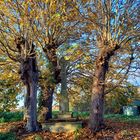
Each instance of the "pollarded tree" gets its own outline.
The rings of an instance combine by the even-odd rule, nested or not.
[[[5,2],[9,6],[1,11],[1,15],[6,14],[8,18],[7,23],[2,24],[2,26],[8,26],[8,27],[13,34],[15,34],[15,30],[21,35],[26,36],[25,39],[35,41],[36,45],[41,47],[45,53],[47,58],[50,62],[52,66],[50,70],[54,73],[53,74],[54,83],[57,84],[61,81],[60,74],[60,67],[57,60],[57,48],[63,44],[65,42],[69,40],[69,37],[75,34],[75,38],[79,38],[80,34],[76,32],[76,26],[79,22],[74,19],[75,16],[77,16],[75,11],[72,6],[71,1],[65,1],[47,0],[49,1],[44,0],[40,1],[36,0],[32,1],[14,1],[10,0]],[[50,95],[50,97],[53,97],[53,93],[55,86],[50,88],[50,85],[47,85],[48,89],[45,93],[49,95],[46,95],[46,96]],[[52,106],[52,98],[48,98],[51,100],[49,102],[45,97],[44,101],[43,106],[48,107],[48,106]],[[52,116],[51,113],[51,107],[49,113],[46,114],[46,120],[50,118]],[[9,27],[9,16],[10,18],[10,22],[12,23]],[[7,9],[12,9],[11,10],[10,13]],[[12,26],[10,26],[14,24],[16,25]],[[11,15],[15,15],[11,17]],[[1,18],[2,20],[2,15]],[[16,22],[17,24],[14,23]]]
[[[68,92],[75,87],[81,88],[80,87],[85,89],[86,85],[84,85],[84,81],[87,82],[89,73],[88,74],[91,60],[90,62],[90,58],[89,54],[87,51],[88,49],[77,44],[73,44],[75,45],[69,45],[71,46],[65,45],[58,49],[58,55],[59,53],[60,62],[59,60],[61,67],[61,85],[60,94],[58,94],[58,97],[60,109],[63,113],[64,108],[68,107],[66,101],[69,102],[69,98],[73,97],[72,96],[76,99],[80,94],[79,92],[79,95],[75,94],[68,94],[73,92]],[[63,100],[63,102],[60,101]],[[76,88],[75,91],[77,90]]]
[[[32,33],[30,20],[28,20],[28,9],[28,4],[29,3],[20,1],[21,5],[16,1],[1,1],[0,4],[0,23],[1,21],[0,30],[0,49],[6,57],[7,56],[16,63],[17,63],[20,68],[19,72],[20,76],[20,78],[25,86],[26,88],[26,96],[25,100],[26,116],[27,122],[26,127],[27,131],[36,131],[38,130],[37,117],[37,102],[36,95],[37,97],[38,76],[38,71],[36,59],[35,46],[33,43],[34,42],[34,38],[32,37],[33,31]],[[20,5],[23,9],[19,10]]]
[[[55,85],[61,82],[61,78],[60,74],[61,70],[61,65],[60,67],[57,55],[57,49],[63,44],[68,42],[72,36],[72,34],[75,38],[79,38],[79,34],[76,29],[79,22],[80,21],[76,21],[74,17],[77,16],[76,10],[73,9],[72,5],[72,1],[62,0],[59,1],[55,0],[51,0],[47,1],[43,0],[44,1],[39,2],[36,0],[34,2],[30,2],[30,13],[31,17],[35,19],[33,23],[33,28],[32,28],[35,33],[37,41],[36,43],[42,48],[45,54],[51,65],[50,69],[53,73],[52,78],[53,76],[54,82],[54,86],[47,85],[48,89],[44,94],[46,94],[46,98],[49,94],[49,101],[45,98],[44,97],[42,106],[46,107],[50,107],[49,108],[48,114],[46,111],[46,120],[52,117],[51,111],[53,93],[55,88]],[[64,108],[64,112],[69,112],[68,107]],[[68,106],[68,101],[67,104],[66,106]]]
[[[138,42],[140,32],[139,31],[139,17],[138,10],[139,8],[138,1],[131,1],[127,0],[117,1],[110,0],[106,1],[98,0],[100,1],[92,0],[94,1],[86,0],[80,0],[82,1],[77,1],[77,5],[76,9],[78,10],[81,15],[81,18],[83,18],[84,25],[83,31],[89,35],[89,41],[93,43],[92,47],[95,48],[96,59],[95,64],[95,70],[93,80],[92,89],[91,106],[92,106],[90,115],[89,126],[93,131],[97,131],[101,129],[104,125],[103,113],[104,107],[104,98],[107,91],[105,91],[106,84],[106,80],[107,72],[109,72],[109,66],[111,66],[113,58],[116,54],[119,56],[117,60],[125,59],[125,57],[130,58],[120,64],[125,66],[125,68],[129,69],[131,65],[129,65],[133,62],[134,56],[135,49],[136,51],[139,45],[134,45],[134,43]],[[126,70],[126,74],[129,72]]]

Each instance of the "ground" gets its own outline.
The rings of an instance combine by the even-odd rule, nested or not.
[[[107,127],[103,130],[102,131],[95,134],[92,134],[90,130],[88,129],[86,124],[87,122],[85,119],[85,124],[83,129],[79,129],[75,132],[71,133],[53,133],[46,131],[42,131],[35,133],[27,133],[23,128],[25,124],[23,121],[5,123],[1,123],[0,126],[0,140],[13,140],[17,139],[22,140],[140,140],[140,122],[136,122],[135,120],[127,121],[131,118],[128,117],[128,119],[124,118],[119,119],[119,117],[116,118],[118,118],[117,121],[115,117],[110,118],[111,116],[105,120],[106,124]]]

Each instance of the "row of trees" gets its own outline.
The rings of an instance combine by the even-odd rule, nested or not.
[[[34,131],[38,130],[37,117],[37,93],[38,81],[42,90],[41,103],[42,108],[46,108],[43,114],[45,121],[52,117],[52,104],[54,91],[57,85],[61,82],[61,88],[62,98],[60,107],[62,112],[66,112],[69,110],[68,103],[68,96],[67,89],[70,88],[72,89],[77,83],[82,85],[82,88],[86,90],[90,88],[91,94],[91,110],[89,122],[89,126],[92,131],[99,131],[104,125],[103,113],[104,107],[104,101],[105,95],[120,85],[124,79],[127,79],[127,74],[132,71],[138,68],[139,52],[139,17],[138,8],[139,4],[138,0],[132,1],[127,0],[117,1],[108,0],[110,1],[82,0],[44,0],[40,1],[36,0],[21,1],[13,0],[0,1],[0,54],[5,61],[1,61],[4,65],[11,60],[19,66],[19,71],[20,79],[24,84],[26,88],[25,109],[26,107],[27,131]],[[79,48],[73,52],[66,46],[72,46]],[[39,75],[39,71],[42,71],[47,69],[48,74]],[[80,83],[79,77],[83,80],[84,84]],[[40,61],[42,61],[47,67],[41,65]],[[45,56],[47,60],[43,60]],[[91,86],[88,85],[92,82]],[[87,84],[85,81],[86,78]]]

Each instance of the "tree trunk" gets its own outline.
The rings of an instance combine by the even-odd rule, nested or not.
[[[20,77],[22,81],[26,88],[25,103],[25,113],[24,120],[25,118],[27,122],[26,126],[26,130],[31,132],[32,131],[36,131],[39,129],[37,121],[37,95],[38,77],[38,69],[36,60],[36,56],[35,49],[34,51],[35,46],[32,41],[31,46],[28,41],[30,40],[27,40],[23,37],[20,36],[15,39],[16,46],[18,50],[19,54],[20,65],[20,69],[19,73],[21,77]]]
[[[98,60],[97,58],[96,64],[95,77],[93,79],[92,93],[91,100],[91,110],[89,122],[89,126],[93,132],[94,132],[98,131],[104,127],[104,116],[103,118],[104,112],[104,96],[105,84],[104,86],[105,80],[105,76],[108,69],[108,65],[109,57],[104,57],[107,55],[103,54],[102,53],[101,58],[100,56]]]
[[[43,91],[40,103],[41,110],[39,116],[39,120],[43,122],[45,122],[52,118],[52,110],[53,96],[54,88],[50,87],[47,87],[47,90],[45,86],[46,91]]]
[[[26,87],[25,104],[25,113],[26,113],[24,117],[24,120],[25,118],[27,122],[26,126],[26,130],[30,132],[34,131],[38,131],[39,127],[38,128],[37,117],[37,94],[38,78],[38,71],[36,67],[37,67],[36,64],[36,59],[34,58],[27,58],[27,59],[22,61],[20,70],[21,78],[23,82]]]
[[[30,92],[29,97],[27,108],[27,122],[26,127],[27,131],[35,131],[39,130],[38,124],[37,121],[37,96],[36,98],[37,94],[37,84],[35,82],[31,82],[33,83],[30,83],[28,89],[29,87]]]
[[[29,102],[30,96],[29,98],[30,93],[30,89],[28,84],[27,83],[25,87],[26,89],[26,93],[24,95],[24,116],[23,120],[26,121],[27,121],[28,115],[27,116],[28,111],[28,107],[30,103]]]
[[[104,109],[104,100],[103,87],[99,86],[101,85],[96,85],[96,83],[94,83],[92,91],[91,104],[91,110],[89,124],[89,126],[93,132],[94,130],[95,132],[100,130],[100,128],[101,130],[103,125],[104,127],[104,121],[103,117]]]
[[[61,69],[61,94],[59,104],[61,114],[62,113],[70,112],[69,111],[69,100],[67,90],[67,75],[66,70],[67,66],[67,62],[64,58],[63,56],[60,61]]]
[[[59,105],[60,103],[60,109],[59,109],[61,113],[64,113],[62,114],[69,112],[69,102],[68,95],[66,90],[61,90],[61,95],[60,99],[61,97],[60,101]],[[62,87],[61,86],[61,88],[62,88]]]
[[[54,79],[53,83],[51,83],[52,81],[50,83],[50,85],[45,85],[48,87],[53,84],[54,85],[56,86],[61,80],[60,77],[60,70],[58,62],[56,53],[58,46],[52,45],[48,45],[47,47],[43,49],[45,53],[47,58],[51,64],[53,66],[50,68],[53,74],[52,75],[53,79]],[[46,109],[48,108],[47,112],[48,111],[47,113],[46,111],[45,119],[46,121],[51,118],[52,118],[52,108],[53,96],[54,88],[48,88],[48,89],[47,93],[49,94],[45,94],[42,96],[48,95],[46,96],[51,95],[47,98],[49,99],[45,98],[43,100],[43,108],[47,107]]]
[[[47,110],[48,109],[45,115],[45,121],[46,121],[52,118],[52,107],[53,99],[53,95],[54,89],[49,88],[48,91],[48,99],[46,100],[44,100],[44,104],[42,105],[46,106]]]
[[[99,54],[96,60],[96,64],[95,75],[93,79],[92,93],[91,102],[91,110],[89,122],[89,126],[93,132],[94,132],[98,131],[104,127],[104,98],[105,84],[105,80],[106,74],[108,70],[109,66],[109,63],[110,59],[121,46],[120,46],[116,44],[114,47],[103,47],[103,49],[101,49]]]

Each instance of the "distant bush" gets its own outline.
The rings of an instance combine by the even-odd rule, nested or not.
[[[21,121],[23,118],[23,112],[0,112],[0,123],[9,122]]]
[[[9,132],[7,133],[0,133],[0,140],[16,140],[16,137],[15,133]]]

